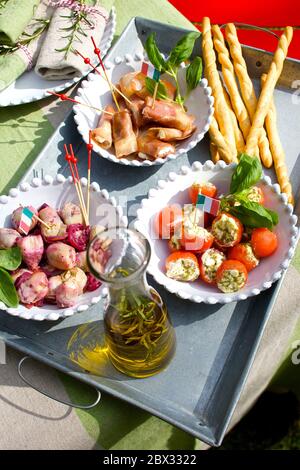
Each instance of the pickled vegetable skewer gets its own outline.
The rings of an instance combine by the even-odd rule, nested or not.
[[[87,181],[88,179],[87,186],[87,203],[86,205],[87,209],[87,213],[88,219],[89,221],[90,205],[90,193],[91,173],[91,159],[92,151],[93,147],[91,139],[91,129],[89,132],[89,143],[87,144],[88,156],[88,176]]]
[[[75,174],[77,179],[77,182],[79,190],[81,196],[82,202],[83,207],[85,216],[84,215],[86,225],[88,226],[89,224],[88,216],[85,203],[82,189],[81,182],[78,170],[77,163],[77,159],[75,156],[72,144],[70,144],[71,155],[72,157],[72,162],[75,170]]]
[[[84,220],[86,225],[87,225],[87,218],[85,212],[83,203],[84,201],[82,200],[78,185],[78,183],[74,170],[72,166],[73,158],[71,154],[69,152],[66,144],[64,144],[65,154],[65,158],[69,165],[70,170],[74,185],[77,193],[78,199],[82,214]]]
[[[79,105],[87,107],[93,109],[102,113],[104,113],[112,115],[113,114],[101,108],[94,107],[94,106],[83,103],[77,100],[71,98],[64,94],[61,94],[50,91],[47,91],[47,93],[48,93],[59,98],[60,98],[61,101],[69,101]]]

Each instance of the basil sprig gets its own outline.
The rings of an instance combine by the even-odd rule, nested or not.
[[[196,39],[200,37],[200,32],[190,32],[179,40],[178,42],[170,53],[169,58],[167,62],[168,66],[171,68],[178,66],[183,62],[189,59],[193,51]]]
[[[160,81],[158,85],[158,86],[156,97],[159,99],[163,99],[164,101],[168,97],[166,88],[164,84]],[[156,85],[157,82],[149,77],[146,77],[145,84],[148,92],[153,96]]]
[[[232,176],[229,196],[224,196],[221,200],[221,210],[225,210],[235,216],[247,227],[254,228],[264,227],[272,230],[274,226],[278,223],[279,218],[277,213],[271,210],[266,208],[261,204],[249,200],[248,196],[250,188],[258,182],[262,175],[262,167],[260,161],[255,157],[251,157],[246,154],[242,154],[239,162]]]
[[[186,74],[187,88],[187,92],[186,96],[182,96],[180,89],[178,75],[179,68],[181,63],[189,59],[194,49],[195,42],[200,36],[200,32],[190,32],[181,38],[170,52],[168,60],[165,61],[157,45],[155,37],[155,33],[151,33],[146,40],[145,47],[149,60],[158,71],[162,73],[166,73],[174,79],[176,86],[176,94],[175,101],[181,105],[184,110],[183,105],[190,92],[196,87],[202,75],[202,61],[200,57],[194,59],[188,68]],[[152,85],[148,80],[147,89],[152,88]],[[163,93],[157,96],[164,100]]]
[[[230,191],[232,194],[237,193],[249,188],[257,183],[260,179],[262,175],[262,167],[260,161],[256,158],[251,157],[246,154],[243,154],[240,156],[240,160],[233,174],[230,187]]]
[[[188,67],[186,71],[186,80],[189,92],[196,88],[198,84],[202,77],[202,59],[198,56],[193,59],[193,60]]]
[[[3,303],[9,307],[17,307],[19,304],[18,296],[15,288],[14,283],[9,273],[2,268],[0,268],[0,299]]]
[[[16,269],[21,265],[22,259],[21,251],[19,247],[12,247],[12,248],[0,250],[0,267],[4,268],[10,271],[12,271]]]
[[[167,69],[167,65],[160,52],[158,46],[157,46],[155,37],[156,37],[155,33],[151,33],[147,39],[145,45],[145,47],[149,60],[153,65],[159,72],[165,72]]]

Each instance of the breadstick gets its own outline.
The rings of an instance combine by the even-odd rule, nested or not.
[[[213,117],[211,123],[209,131],[209,133],[212,143],[213,143],[217,146],[219,155],[226,163],[237,162],[237,157],[232,155],[231,151],[227,142],[222,134],[219,129],[218,124],[215,118],[216,117]]]
[[[242,132],[241,131],[238,125],[237,119],[235,114],[231,106],[231,104],[229,96],[224,86],[223,87],[223,91],[226,103],[228,107],[230,114],[233,126],[236,145],[238,153],[242,153],[243,152],[245,147],[245,143]]]
[[[294,200],[292,192],[292,188],[291,184],[289,180],[287,169],[285,161],[285,154],[279,136],[277,126],[277,114],[273,96],[270,105],[269,111],[266,117],[265,123],[268,135],[274,162],[274,166],[277,178],[282,192],[286,194],[288,198],[288,203],[294,204]],[[261,78],[262,85],[266,82],[267,74],[263,74]]]
[[[205,64],[205,75],[208,81],[209,86],[212,88],[212,92],[215,100],[215,116],[222,134],[228,143],[233,156],[237,154],[232,124],[223,93],[222,86],[216,63],[216,56],[213,48],[213,44],[211,32],[210,18],[204,17],[202,21],[202,51]]]
[[[226,38],[230,48],[230,51],[234,66],[234,69],[239,81],[242,96],[252,122],[257,105],[257,100],[255,90],[252,81],[248,75],[247,66],[242,53],[242,49],[238,38],[236,29],[234,24],[230,23],[226,25]],[[259,150],[261,159],[265,167],[270,168],[273,162],[268,140],[265,130],[262,129],[259,141]]]
[[[225,44],[224,38],[222,33],[218,25],[212,25],[213,41],[215,48],[218,53],[218,60],[222,67],[223,78],[229,94],[232,107],[234,111],[244,137],[246,139],[250,130],[251,126],[251,122],[246,108],[240,95],[240,93],[235,79],[234,68],[230,59],[229,53]]]
[[[265,82],[262,88],[260,96],[258,100],[257,107],[254,115],[252,124],[246,143],[246,153],[251,154],[256,146],[258,142],[261,131],[263,127],[266,116],[267,115],[274,90],[283,68],[283,64],[286,57],[289,45],[292,39],[293,33],[292,27],[286,27],[283,34],[281,36],[275,53]]]
[[[220,154],[219,154],[217,146],[213,143],[211,141],[210,145],[210,149],[211,157],[213,162],[216,163],[220,160]]]

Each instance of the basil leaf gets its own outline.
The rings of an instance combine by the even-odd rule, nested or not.
[[[0,299],[3,303],[9,307],[17,307],[19,304],[18,296],[12,279],[8,272],[1,268],[0,269]]]
[[[196,32],[190,32],[179,40],[178,42],[171,52],[167,64],[174,66],[179,66],[183,62],[188,59],[189,59],[193,51],[196,39],[200,37],[200,33]]]
[[[163,99],[164,101],[168,97],[166,88],[162,82],[160,80],[158,87],[156,97],[159,99]],[[153,97],[156,84],[157,82],[149,77],[146,77],[145,83],[146,85],[147,90]]]
[[[20,265],[22,261],[22,257],[20,248],[18,247],[12,247],[12,248],[0,250],[0,267],[4,268],[10,271],[17,269]]]
[[[257,203],[248,201],[244,201],[238,206],[234,206],[229,209],[230,213],[235,216],[246,226],[252,228],[256,228],[265,227],[269,229],[273,229],[273,216],[268,212],[270,211],[266,209],[261,205]]]
[[[193,60],[188,67],[186,71],[186,80],[188,88],[189,92],[190,91],[196,88],[198,84],[202,77],[202,59],[198,56],[193,59]]]
[[[155,37],[155,33],[151,33],[148,37],[145,44],[145,47],[149,60],[158,71],[162,72],[166,71],[167,68],[166,63],[162,56],[156,43]]]
[[[262,167],[260,161],[255,157],[251,157],[246,154],[241,154],[240,161],[235,170],[232,176],[230,188],[230,192],[233,193],[239,192],[245,189],[249,188],[258,182],[262,175]]]
[[[266,208],[264,208],[269,214],[271,216],[273,223],[273,225],[277,225],[279,221],[279,217],[277,212],[271,210]]]

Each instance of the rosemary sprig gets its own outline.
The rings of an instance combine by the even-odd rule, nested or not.
[[[31,34],[24,32],[20,38],[17,44],[12,45],[8,45],[0,44],[0,55],[16,52],[14,51],[18,50],[20,44],[21,45],[28,46],[32,41],[36,39],[47,29],[50,22],[50,20],[48,19],[36,19],[34,20],[39,26]]]
[[[5,6],[8,1],[9,0],[0,0],[0,10],[5,7]]]
[[[63,18],[69,19],[71,24],[68,26],[60,29],[60,31],[63,31],[67,33],[65,36],[62,36],[62,39],[67,39],[67,44],[63,47],[59,49],[54,49],[58,52],[64,52],[64,58],[65,60],[70,52],[76,53],[75,52],[76,47],[73,47],[73,42],[77,41],[82,44],[82,37],[79,36],[88,37],[87,33],[83,30],[83,23],[86,23],[91,26],[91,24],[87,17],[87,13],[83,11],[71,11],[70,15],[59,15]],[[81,5],[85,4],[85,0],[78,0]]]

